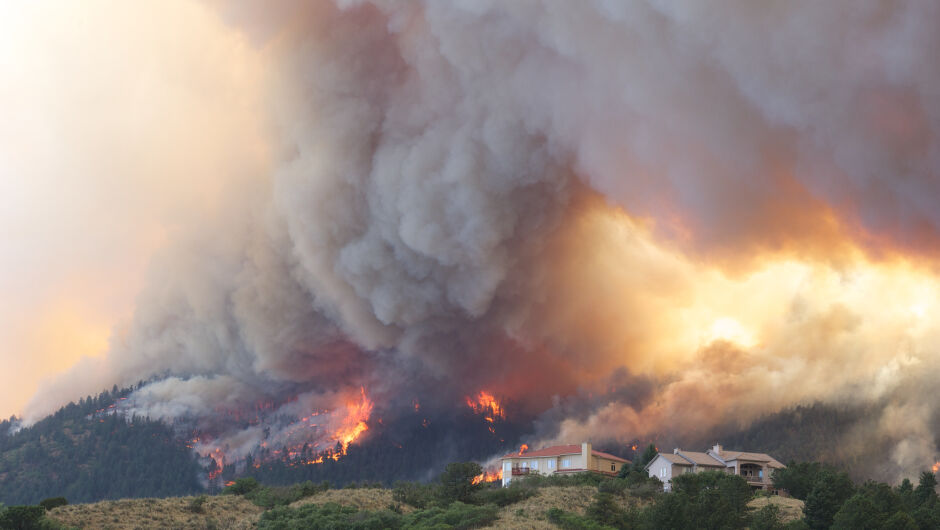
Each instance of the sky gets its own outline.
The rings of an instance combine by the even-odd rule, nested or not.
[[[83,356],[99,357],[107,351],[112,329],[130,317],[152,258],[180,228],[197,222],[219,207],[220,189],[263,167],[266,149],[261,134],[265,127],[258,103],[258,57],[245,40],[200,4],[185,2],[128,2],[93,0],[86,2],[4,2],[0,7],[0,128],[0,226],[5,226],[0,269],[0,365],[0,415],[20,414],[42,380],[65,370]]]

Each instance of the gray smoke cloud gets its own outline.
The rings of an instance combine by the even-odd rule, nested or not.
[[[713,339],[679,356],[653,337],[670,333],[656,315],[675,310],[702,279],[694,274],[700,264],[714,277],[752,272],[770,256],[807,260],[836,275],[851,272],[850,261],[908,254],[930,261],[939,247],[940,65],[930,57],[940,46],[940,6],[934,2],[710,2],[385,2],[279,2],[276,6],[219,2],[219,14],[270,58],[270,110],[276,131],[276,168],[248,194],[232,193],[239,215],[196,230],[159,261],[132,321],[117,334],[100,378],[128,382],[157,377],[128,401],[134,411],[159,417],[212,416],[220,404],[234,408],[298,393],[307,408],[332,409],[338,396],[365,386],[373,397],[392,399],[418,380],[452,381],[451,398],[490,386],[541,411],[581,387],[602,384],[615,369],[642,367],[630,399],[594,399],[589,411],[569,403],[543,416],[545,438],[614,438],[702,410],[680,408],[686,397],[720,393],[725,412],[747,418],[804,399],[827,399],[881,373],[871,367],[898,352],[868,354],[863,323],[897,328],[839,300],[803,304],[799,287],[775,299],[789,319],[762,345],[726,345]],[[917,424],[897,447],[898,466],[907,469],[933,457],[925,402],[912,398],[884,416],[885,429],[901,416]],[[773,393],[751,409],[733,398],[765,394],[761,378],[800,386],[793,394]],[[916,332],[913,358],[932,358],[931,332]],[[865,362],[834,383],[807,373],[832,374],[860,355]],[[597,211],[624,218],[616,227],[590,220]],[[259,438],[248,436],[230,444],[246,452]],[[649,417],[650,393],[659,394],[657,416]],[[530,387],[511,382],[521,371],[532,378]],[[699,429],[719,421],[721,412],[707,414]],[[707,360],[690,371],[683,362],[697,357]],[[900,386],[898,375],[877,398]],[[795,338],[809,330],[822,330],[799,343]]]

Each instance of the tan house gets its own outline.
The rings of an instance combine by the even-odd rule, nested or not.
[[[656,476],[664,485],[664,491],[671,490],[671,479],[679,474],[715,470],[722,471],[742,476],[753,489],[769,490],[773,489],[771,480],[772,470],[784,468],[783,464],[767,454],[738,451],[728,451],[718,444],[704,453],[687,451],[676,448],[672,454],[660,453],[644,467],[651,477]]]
[[[547,475],[592,472],[612,475],[616,475],[624,464],[630,464],[628,460],[606,453],[593,450],[590,443],[585,442],[580,445],[564,445],[548,447],[536,450],[508,454],[501,458],[502,476],[502,485],[507,485],[515,478],[520,478],[533,474]]]

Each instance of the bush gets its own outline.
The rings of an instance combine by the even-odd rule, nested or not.
[[[498,518],[496,506],[473,506],[456,501],[445,508],[432,508],[414,512],[405,517],[404,528],[425,529],[451,528],[458,529],[466,529],[484,527],[492,524]]]
[[[41,528],[46,510],[41,506],[27,506],[12,506],[8,507],[0,513],[0,528],[7,530],[32,530]]]
[[[481,466],[474,462],[463,462],[461,463],[451,463],[446,466],[445,470],[440,477],[440,485],[438,492],[442,504],[446,505],[458,500],[463,503],[470,503],[472,494],[482,486],[478,484],[473,484],[472,480],[483,472]]]
[[[586,517],[564,511],[559,508],[551,508],[547,513],[548,520],[552,523],[561,528],[567,530],[604,530],[612,528],[596,522]]]
[[[846,473],[836,473],[829,471],[823,471],[819,475],[815,484],[806,499],[803,510],[805,520],[808,526],[815,530],[823,530],[831,527],[835,516],[846,500],[854,494],[854,486]]]
[[[258,524],[259,530],[283,530],[297,528],[325,528],[392,529],[402,528],[402,516],[394,512],[387,510],[377,512],[361,511],[354,507],[344,507],[332,502],[321,505],[309,504],[296,509],[285,507],[277,507],[262,514]]]
[[[396,502],[407,504],[416,508],[422,509],[431,505],[435,498],[436,493],[431,485],[414,482],[399,482],[394,485],[392,492],[393,498]]]
[[[779,507],[773,504],[768,504],[751,514],[749,528],[752,530],[783,530],[783,524],[780,520],[779,511]]]
[[[189,505],[189,510],[193,513],[204,513],[204,506],[207,501],[207,495],[201,495],[192,499]]]
[[[240,478],[234,481],[234,484],[227,486],[222,490],[222,494],[244,495],[257,489],[260,485],[256,479],[252,477],[243,477],[245,478]]]
[[[493,504],[500,507],[504,507],[524,500],[536,495],[537,491],[535,489],[521,485],[512,484],[511,486],[505,488],[499,487],[491,487],[481,489],[474,493],[472,497],[473,504],[482,505],[489,504]]]
[[[65,497],[54,497],[45,499],[39,502],[39,506],[41,506],[47,511],[51,510],[57,507],[64,506],[69,504]]]

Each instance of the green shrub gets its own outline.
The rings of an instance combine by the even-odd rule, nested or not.
[[[443,506],[455,501],[466,503],[471,501],[472,494],[483,486],[473,483],[473,479],[482,473],[482,469],[480,465],[474,462],[455,462],[447,465],[439,480],[440,485],[437,492]]]
[[[23,505],[7,507],[0,515],[0,528],[7,530],[32,530],[42,528],[42,524],[46,510],[41,506],[28,506]]]
[[[393,499],[397,502],[407,504],[416,508],[422,509],[431,505],[437,496],[433,486],[426,484],[414,482],[397,482],[394,486],[392,490]]]
[[[561,528],[567,530],[606,530],[614,527],[605,526],[586,517],[564,511],[559,508],[551,508],[547,513],[548,520],[552,523]]]
[[[243,477],[245,478],[240,478],[234,481],[234,484],[227,486],[222,490],[222,494],[244,495],[257,489],[260,485],[256,479],[252,477]]]
[[[496,506],[476,506],[465,504],[456,500],[445,508],[436,507],[424,510],[413,512],[405,517],[404,528],[413,529],[436,529],[443,528],[466,529],[484,527],[492,524],[498,518]]]
[[[41,506],[47,511],[51,510],[57,507],[68,505],[68,500],[64,497],[54,497],[45,499],[39,502],[39,506]]]
[[[402,528],[402,515],[386,510],[377,512],[361,511],[354,507],[346,507],[333,503],[321,505],[309,504],[296,509],[285,507],[278,507],[264,513],[261,517],[258,524],[259,530],[283,530],[299,528],[352,528],[368,530],[397,529]]]
[[[201,495],[200,496],[194,497],[190,503],[188,509],[193,513],[204,513],[204,506],[207,501],[207,495]]]
[[[501,507],[507,506],[527,499],[537,494],[537,490],[523,485],[518,485],[514,484],[508,487],[487,487],[474,492],[472,499],[473,504],[481,505],[492,504]]]
[[[783,524],[780,519],[779,511],[779,506],[772,504],[768,504],[751,514],[749,526],[750,530],[782,530]]]

